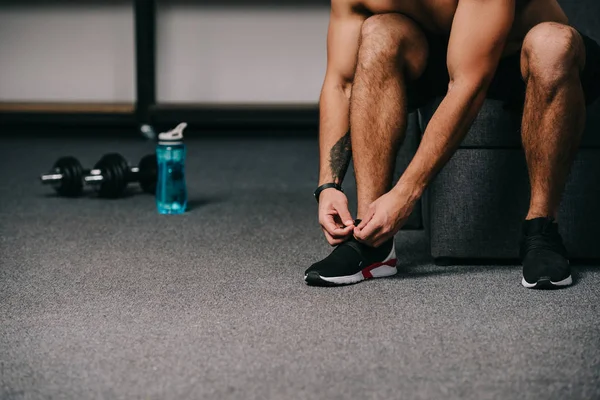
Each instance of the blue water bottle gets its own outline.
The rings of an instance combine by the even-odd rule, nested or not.
[[[156,150],[158,169],[156,200],[157,207],[160,214],[181,214],[185,212],[187,205],[187,192],[185,176],[185,169],[186,147],[183,141],[183,130],[187,127],[187,123],[181,123],[173,130],[159,134],[159,141]]]

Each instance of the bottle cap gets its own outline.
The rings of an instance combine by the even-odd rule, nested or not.
[[[183,130],[187,127],[187,123],[184,122],[179,124],[178,126],[171,130],[166,132],[160,133],[158,137],[160,142],[171,142],[169,143],[177,142],[181,142],[183,139]]]

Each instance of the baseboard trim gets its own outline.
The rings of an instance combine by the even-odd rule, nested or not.
[[[134,113],[92,112],[53,112],[33,111],[29,112],[15,111],[0,112],[0,125],[4,126],[11,125],[20,127],[83,126],[108,127],[136,127],[136,119]]]
[[[152,124],[159,128],[175,125],[184,121],[188,123],[191,128],[201,129],[208,132],[218,130],[232,133],[236,131],[243,136],[255,135],[261,131],[266,132],[282,131],[283,136],[288,130],[297,133],[302,132],[312,136],[318,134],[319,116],[319,106],[314,104],[254,105],[245,105],[227,104],[223,105],[205,104],[159,104],[150,108],[150,116]]]
[[[188,123],[187,135],[193,137],[276,137],[303,137],[318,138],[319,109],[317,104],[249,105],[223,104],[159,104],[149,108],[150,123],[156,132],[169,129],[184,121]],[[50,132],[62,131],[66,128],[72,129],[83,128],[98,128],[99,133],[105,128],[130,130],[136,134],[140,133],[136,111],[126,112],[121,108],[107,112],[105,107],[91,109],[85,105],[69,107],[69,105],[16,105],[0,107],[0,124],[3,128],[0,132],[38,132],[43,129]]]

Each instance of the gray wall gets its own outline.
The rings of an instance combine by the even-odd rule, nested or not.
[[[107,6],[71,4],[67,6],[30,4],[22,5],[0,5],[0,101],[90,101],[131,102],[134,98],[133,15],[132,8],[126,3]]]
[[[328,19],[327,4],[298,7],[267,5],[251,7],[232,3],[223,5],[174,4],[164,1],[159,6],[158,28],[157,93],[159,102],[272,103],[276,102],[313,103],[317,102],[326,64],[326,34]],[[131,102],[135,97],[133,15],[131,3],[113,0],[107,4],[75,2],[19,2],[0,4],[0,101],[86,101]]]

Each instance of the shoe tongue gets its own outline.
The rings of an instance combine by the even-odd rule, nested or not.
[[[352,238],[342,244],[345,246],[351,248],[362,258],[362,250],[358,241],[356,241],[356,239],[352,237]]]
[[[383,260],[390,252],[393,245],[393,242],[390,240],[383,245],[378,248],[373,248],[359,242],[353,237],[338,247],[344,246],[352,249],[358,254],[361,259],[370,260]]]
[[[523,233],[528,236],[533,235],[552,232],[556,226],[553,219],[545,217],[536,218],[531,220],[527,220],[523,225]]]
[[[337,246],[331,255],[335,257],[342,263],[358,264],[362,261],[364,261],[364,257],[358,246],[358,243],[350,241],[347,241]]]

